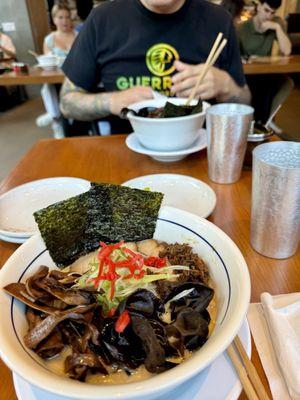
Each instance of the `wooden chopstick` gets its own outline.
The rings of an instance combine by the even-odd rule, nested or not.
[[[235,348],[232,343],[227,349],[227,352],[230,357],[233,364],[238,374],[246,394],[250,400],[269,400],[268,395],[264,387],[254,366],[248,356],[238,336],[235,337],[234,342]]]
[[[37,58],[39,55],[35,52],[31,50],[28,50],[28,53]]]
[[[215,63],[221,52],[225,46],[227,42],[227,39],[223,39],[223,40],[219,48],[218,47],[222,39],[223,35],[224,34],[220,32],[217,37],[207,59],[195,85],[185,105],[189,105],[192,100],[193,100],[195,96],[199,86],[203,80],[210,67]]]
[[[243,365],[232,344],[227,348],[227,352],[230,357],[232,362],[241,381],[244,390],[249,400],[259,400],[259,399],[253,387],[245,369]]]
[[[249,358],[238,336],[236,336],[234,340],[234,343],[245,366],[245,368],[250,378],[255,389],[261,400],[269,400],[269,397],[263,385],[255,367]]]

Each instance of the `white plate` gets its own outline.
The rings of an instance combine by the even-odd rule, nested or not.
[[[181,385],[167,394],[163,394],[163,400],[225,400],[235,400],[239,397],[242,388],[228,355],[225,352],[220,356],[206,369],[186,383]],[[63,397],[55,395],[40,389],[32,385],[14,373],[13,376],[16,393],[19,400],[72,400],[69,398]],[[239,335],[249,357],[251,353],[251,339],[249,327],[247,320],[245,320],[240,330]],[[162,400],[161,396],[155,400]]]
[[[27,238],[37,232],[38,228],[33,216],[34,212],[56,202],[61,201],[89,190],[90,186],[90,182],[84,179],[69,177],[59,177],[57,178],[49,178],[33,181],[19,186],[3,194],[0,198],[0,235],[6,237],[23,238]]]
[[[214,209],[216,204],[216,195],[212,188],[202,181],[189,176],[174,174],[156,174],[154,175],[148,175],[135,178],[123,183],[124,186],[128,186],[132,188],[143,189],[148,189],[164,193],[163,206],[171,206],[185,210],[198,215],[204,218],[208,217]]]
[[[0,240],[7,242],[13,243],[17,243],[19,244],[26,243],[24,242],[30,238],[28,237],[16,237],[8,236],[0,234]]]
[[[162,152],[148,149],[141,145],[135,133],[128,135],[126,139],[126,143],[127,147],[135,152],[142,154],[148,155],[154,159],[158,161],[165,162],[171,162],[178,161],[184,158],[188,155],[194,153],[203,149],[207,147],[206,131],[201,128],[199,136],[194,145],[187,149],[175,151],[166,152]]]

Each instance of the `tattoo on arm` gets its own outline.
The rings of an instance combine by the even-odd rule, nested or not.
[[[222,102],[231,103],[250,104],[251,102],[251,94],[249,89],[247,85],[241,86],[243,87],[237,86],[237,88],[238,88],[236,93],[235,94],[220,98],[217,99],[217,101]]]
[[[73,118],[78,120],[87,121],[98,119],[107,116],[111,114],[109,105],[110,101],[110,97],[111,93],[104,93],[92,94],[79,87],[74,84],[67,78],[66,78],[61,90],[60,94],[61,110],[64,116],[68,118]]]

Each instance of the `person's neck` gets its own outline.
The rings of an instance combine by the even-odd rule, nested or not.
[[[170,6],[169,4],[160,6],[152,6],[148,4],[147,0],[139,0],[143,5],[144,7],[153,12],[159,14],[171,14],[177,12],[184,4],[186,0],[178,0],[172,4]]]
[[[256,15],[253,17],[253,21],[254,27],[257,32],[261,32],[261,22],[258,17],[258,15]]]

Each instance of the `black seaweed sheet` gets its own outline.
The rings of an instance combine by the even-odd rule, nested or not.
[[[121,240],[130,241],[137,241],[153,237],[159,210],[163,197],[162,193],[133,189],[124,186],[102,183],[92,183],[89,191],[61,202],[56,203],[33,214],[47,248],[53,260],[59,268],[70,264],[80,257],[98,248],[100,240],[110,244]]]

